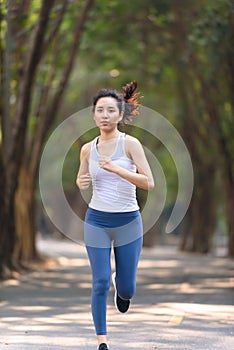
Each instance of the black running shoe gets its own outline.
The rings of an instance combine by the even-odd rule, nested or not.
[[[101,343],[98,348],[98,350],[109,350],[109,349],[106,343]]]
[[[116,287],[116,275],[115,271],[112,275],[112,280],[114,287],[115,291],[114,300],[115,306],[118,311],[122,313],[126,313],[128,311],[130,304],[130,300],[127,300],[123,299],[118,295]]]

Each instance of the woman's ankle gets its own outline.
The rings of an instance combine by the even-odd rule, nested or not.
[[[98,345],[98,346],[103,343],[106,343],[107,345],[107,335],[97,335]]]

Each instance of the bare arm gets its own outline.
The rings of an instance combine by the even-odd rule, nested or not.
[[[104,169],[116,173],[124,179],[130,182],[138,187],[148,190],[152,190],[154,187],[154,181],[152,173],[144,152],[143,148],[139,141],[133,137],[127,136],[125,141],[126,145],[125,149],[127,154],[133,161],[137,168],[138,172],[139,173],[135,173],[125,169],[113,163],[109,158],[103,157],[100,160],[99,165]]]
[[[91,144],[90,143],[86,143],[81,149],[80,156],[80,165],[76,180],[76,184],[80,189],[84,190],[88,188],[91,182],[91,176],[89,173],[89,163],[88,161],[90,152],[90,148]]]

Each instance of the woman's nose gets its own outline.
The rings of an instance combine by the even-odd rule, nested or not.
[[[104,118],[108,118],[109,114],[108,116],[108,111],[106,110],[103,111],[103,116]]]

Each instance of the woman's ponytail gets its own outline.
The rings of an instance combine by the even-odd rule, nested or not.
[[[123,113],[123,117],[121,121],[121,123],[126,124],[128,124],[128,122],[132,121],[134,117],[136,117],[139,113],[139,108],[141,104],[139,103],[139,99],[142,98],[142,97],[139,92],[136,91],[137,87],[137,83],[138,82],[134,81],[130,83],[129,83],[124,86],[123,87],[123,105],[122,109]]]

